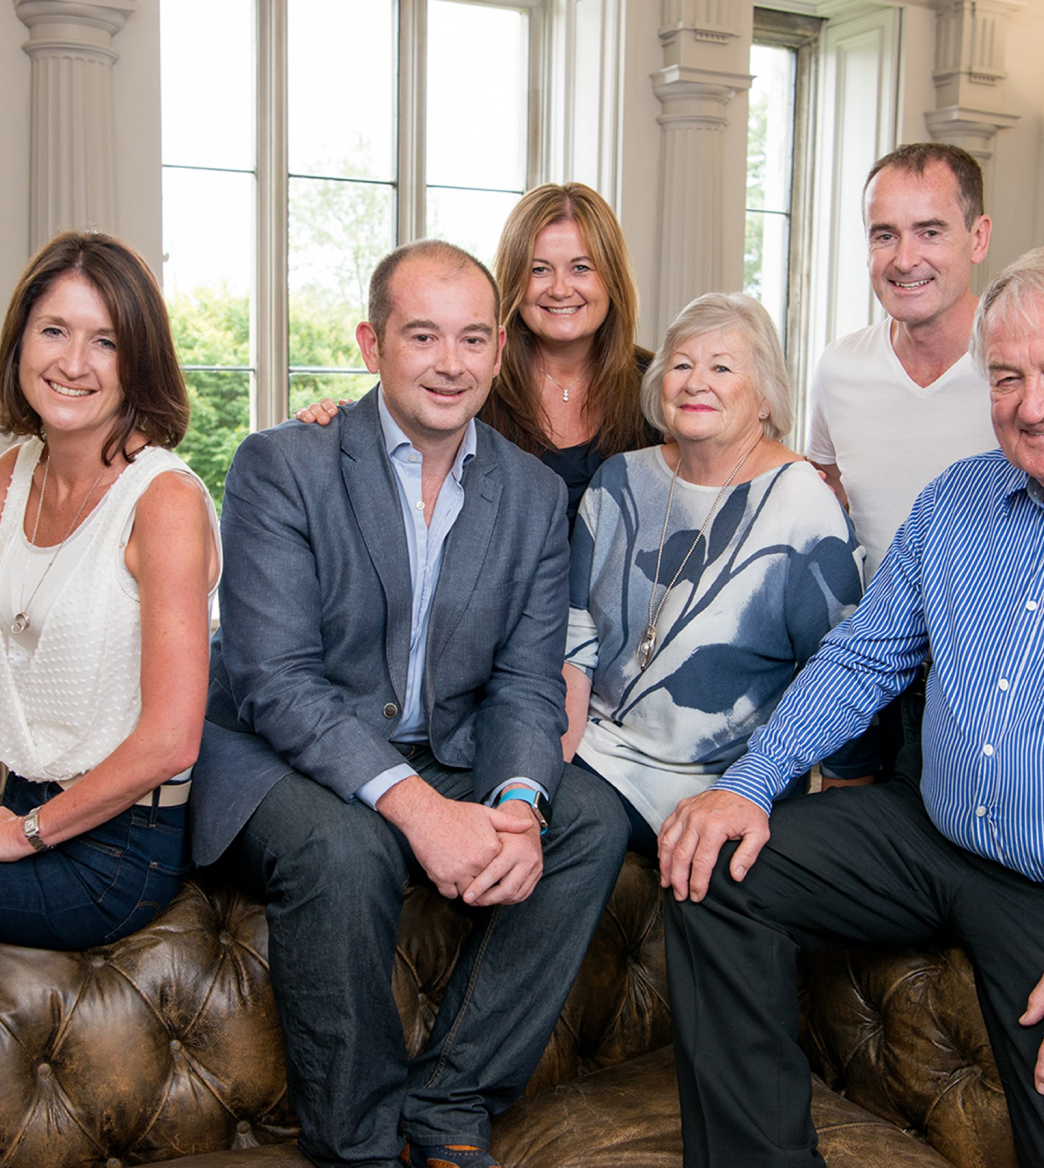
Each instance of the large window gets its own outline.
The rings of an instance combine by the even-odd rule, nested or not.
[[[772,316],[783,340],[792,383],[796,390],[794,435],[804,434],[806,408],[801,389],[807,382],[809,315],[808,299],[811,243],[813,170],[812,161],[815,59],[822,20],[755,7],[750,69],[754,77],[749,100],[746,234],[744,260],[744,289],[761,300]]]
[[[193,404],[193,425],[180,451],[219,499],[231,453],[251,426],[271,425],[317,394],[354,398],[372,384],[354,341],[355,325],[363,318],[368,278],[377,259],[397,243],[426,235],[451,239],[489,261],[508,210],[533,179],[529,129],[531,12],[537,0],[162,0],[162,23],[165,290]]]

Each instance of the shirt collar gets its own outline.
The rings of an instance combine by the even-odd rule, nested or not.
[[[411,451],[416,449],[408,437],[394,419],[388,410],[383,397],[383,390],[378,388],[378,410],[386,451],[390,457],[394,457],[398,451]],[[458,449],[450,472],[455,481],[460,482],[463,474],[463,468],[475,456],[477,448],[477,429],[473,417],[468,423]]]
[[[1039,507],[1044,508],[1044,488],[1039,481],[1020,468],[1011,463],[1005,458],[1007,465],[1007,471],[1003,497],[1006,505],[1010,505],[1015,495],[1024,491],[1032,501]]]

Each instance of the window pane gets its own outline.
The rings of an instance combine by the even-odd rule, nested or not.
[[[747,207],[789,212],[790,202],[793,131],[793,95],[796,52],[789,48],[754,44],[751,50],[751,71],[755,74],[750,93],[748,150]]]
[[[241,299],[245,303],[252,292],[254,280],[253,240],[254,230],[255,178],[250,174],[164,169],[163,224],[165,259],[163,273],[164,289],[169,301],[180,294],[205,297]],[[242,359],[230,354],[213,358],[214,362],[240,364]],[[193,339],[176,335],[181,344]],[[205,322],[199,322],[198,328],[205,330]]]
[[[788,295],[791,193],[796,52],[788,47],[753,45],[751,51],[751,70],[755,77],[750,91],[748,139],[746,234],[744,260],[744,290],[761,300],[771,314],[785,342]]]
[[[443,0],[430,0],[428,10],[427,180],[436,185],[490,188],[523,192],[526,174],[528,17],[522,12]]]
[[[255,33],[254,0],[166,0],[160,5],[162,56],[162,154],[164,164],[219,167],[252,170],[255,164]]]
[[[748,245],[750,241],[752,224],[761,234],[761,263],[757,278],[757,290],[745,289],[758,297],[775,322],[784,339],[788,298],[789,250],[789,217],[781,214],[748,212]]]
[[[444,239],[466,249],[487,265],[491,266],[501,232],[509,212],[518,201],[521,192],[513,192],[505,194],[464,190],[429,188],[427,192],[427,232],[430,237]]]
[[[203,480],[219,508],[226,474],[235,450],[249,431],[250,373],[225,371],[186,371],[185,378],[189,393],[192,415],[191,426],[177,452]]]
[[[295,174],[342,175],[388,180],[395,179],[396,25],[397,5],[391,0],[288,0],[288,139],[290,172]]]
[[[394,200],[392,187],[364,183],[311,179],[290,180],[289,268],[290,310],[290,365],[361,365],[353,336],[358,322],[364,318],[370,276],[379,259],[394,246]]]
[[[318,374],[309,373],[305,374],[292,373],[290,380],[290,407],[291,411],[316,402],[325,397],[330,397],[336,402],[342,400],[358,400],[377,383],[378,377],[368,372],[342,374],[328,373]]]

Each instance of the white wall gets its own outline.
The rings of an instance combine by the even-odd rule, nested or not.
[[[12,3],[0,4],[0,111],[0,156],[5,162],[0,168],[0,206],[4,209],[0,224],[0,303],[5,309],[12,289],[28,257],[29,239],[29,198],[28,191],[30,116],[30,60],[20,47],[28,39],[28,31],[15,14]]]
[[[159,0],[137,0],[137,10],[114,41],[114,47],[120,55],[113,68],[120,235],[140,251],[157,275],[161,274],[162,252],[161,207],[162,197],[160,118],[160,39]]]

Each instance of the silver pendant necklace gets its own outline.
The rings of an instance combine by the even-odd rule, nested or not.
[[[639,669],[644,672],[651,660],[657,644],[657,624],[662,608],[690,558],[707,529],[725,493],[750,455],[761,441],[761,437],[743,454],[720,489],[706,517],[693,542],[656,606],[654,611],[654,600],[659,578],[662,557],[676,482],[679,475],[681,459],[680,451],[671,481],[666,511],[658,548],[655,572],[649,600],[648,621],[638,645],[637,654]]]
[[[591,366],[588,363],[577,378],[567,386],[564,386],[560,383],[545,370],[541,366],[541,370],[545,378],[552,381],[562,392],[562,400],[567,403],[570,401],[569,393],[579,382],[586,374]]]
[[[89,499],[98,485],[107,468],[104,466],[85,496],[77,512],[65,533],[58,547],[47,564],[28,601],[24,600],[10,627],[11,634],[22,634],[29,629],[31,622],[28,610],[59,554],[75,528]],[[35,546],[36,539],[48,477],[50,460],[48,454],[45,463],[40,493],[30,543]],[[23,575],[20,595],[24,598],[29,565],[31,554],[27,553]]]

